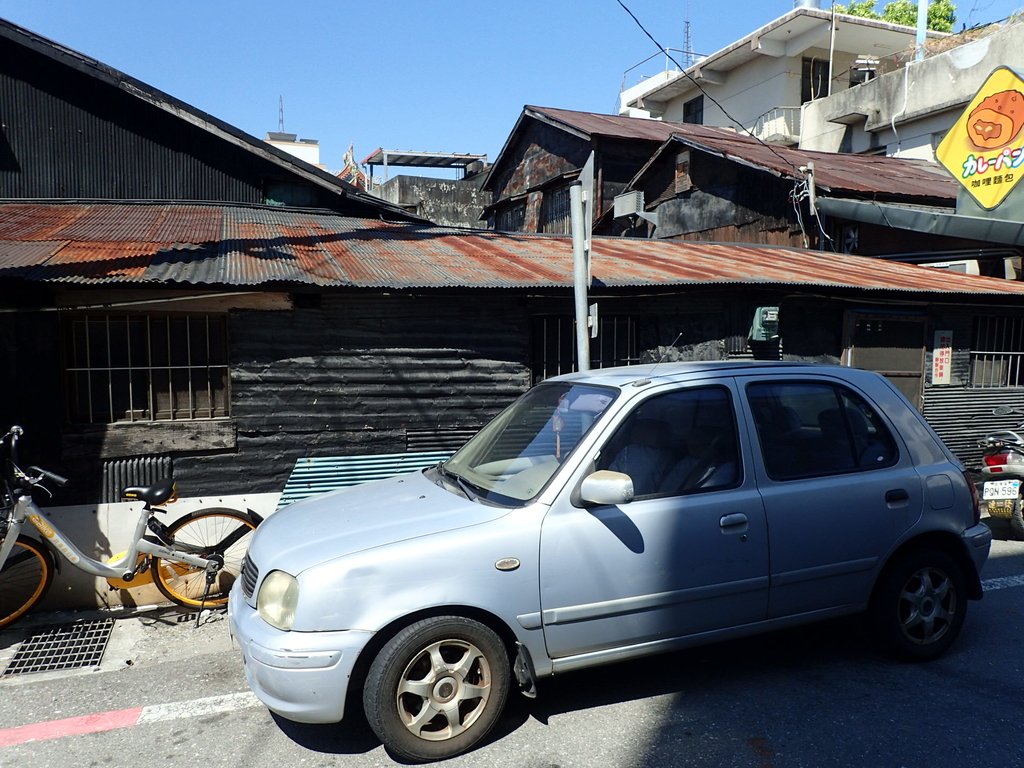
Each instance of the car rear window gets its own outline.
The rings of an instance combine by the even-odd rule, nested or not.
[[[786,480],[868,470],[891,466],[898,460],[898,450],[893,436],[877,412],[861,397],[845,387],[822,382],[754,382],[747,386],[747,396],[753,415],[767,473],[773,479]]]

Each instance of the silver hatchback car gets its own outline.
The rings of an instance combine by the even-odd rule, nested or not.
[[[250,687],[271,710],[290,720],[322,723],[342,720],[347,700],[360,699],[370,726],[395,756],[415,760],[443,759],[471,749],[497,721],[512,685],[535,696],[537,680],[559,673],[864,611],[882,643],[901,657],[917,660],[936,658],[954,642],[964,622],[968,600],[981,598],[980,571],[991,545],[991,532],[979,522],[978,501],[961,465],[907,400],[883,377],[863,370],[806,364],[730,362],[620,368],[556,377],[533,388],[498,416],[449,460],[429,470],[342,490],[294,504],[268,518],[254,534],[244,571],[228,602],[231,630],[240,647]]]

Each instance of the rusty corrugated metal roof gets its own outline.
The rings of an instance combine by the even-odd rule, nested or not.
[[[651,119],[533,106],[524,107],[524,114],[533,118],[572,129],[590,136],[597,136],[654,141],[665,141],[674,133],[686,128],[685,124]],[[710,128],[692,125],[688,127],[715,132],[732,132],[723,128]]]
[[[238,286],[301,285],[382,289],[441,288],[572,288],[572,249],[569,237],[501,233],[384,222],[313,211],[254,206],[171,203],[15,202],[0,204],[0,276],[55,283]],[[595,286],[618,287],[704,285],[775,285],[974,295],[1024,295],[1024,283],[972,276],[849,255],[765,246],[610,238],[594,238],[592,272]]]
[[[727,128],[533,106],[528,106],[523,109],[525,115],[586,135],[651,141],[678,142],[783,176],[800,175],[798,169],[813,161],[817,186],[826,191],[845,191],[891,199],[926,198],[955,201],[959,185],[939,164],[922,160],[801,150],[759,140],[751,136]]]
[[[674,134],[675,141],[786,177],[802,176],[798,169],[813,162],[815,183],[820,190],[851,192],[889,198],[931,198],[955,202],[959,185],[939,164],[923,160],[802,150],[761,142],[751,137],[738,134],[699,133],[685,128]]]

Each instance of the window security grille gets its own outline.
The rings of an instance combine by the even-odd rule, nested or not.
[[[74,314],[66,319],[64,329],[64,355],[68,416],[71,423],[102,424],[144,421],[189,420],[223,417],[229,415],[227,315],[173,315],[99,314]]]
[[[576,371],[576,352],[575,323],[573,317],[557,316],[536,317],[533,322],[533,378],[534,384],[552,376]],[[632,317],[608,316],[599,318],[599,329],[597,338],[591,339],[590,360],[592,369],[640,363],[637,339],[637,323]]]
[[[497,212],[496,216],[495,227],[497,231],[512,232],[522,232],[525,226],[526,214],[526,203],[521,203],[503,209]]]
[[[540,216],[540,230],[545,233],[560,234],[571,234],[570,190],[568,186],[546,191],[543,197]]]
[[[974,319],[973,342],[970,354],[971,386],[980,388],[1013,387],[1024,386],[1024,318],[1005,316],[981,316]]]

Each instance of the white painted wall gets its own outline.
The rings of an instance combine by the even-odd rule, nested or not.
[[[322,168],[320,161],[320,149],[318,143],[280,141],[267,139],[266,142],[304,161]]]
[[[803,109],[800,148],[834,152],[840,149],[847,126],[834,120],[845,115],[864,115],[859,118],[850,118],[850,152],[862,152],[881,146],[889,156],[934,160],[934,148],[994,69],[1005,65],[1024,75],[1024,24],[1014,22],[989,36],[920,61],[910,63],[901,69],[827,98],[806,104]]]
[[[801,103],[802,58],[815,58],[825,61],[829,59],[829,50],[822,48],[810,48],[795,57],[773,57],[765,55],[730,71],[722,84],[715,85],[702,80],[700,90],[695,84],[680,95],[665,102],[660,119],[673,122],[683,122],[684,104],[704,93],[704,125],[735,128],[738,121],[742,127],[753,129],[758,118],[777,107],[799,107]],[[856,59],[855,55],[837,51],[832,56],[832,93],[848,90],[849,86],[849,71]],[[662,73],[623,93],[619,101],[623,105],[654,85],[682,77],[681,72]],[[635,108],[625,111],[633,117],[640,114]],[[720,104],[724,111],[713,102],[712,98]]]
[[[105,561],[129,548],[142,506],[141,502],[120,502],[109,504],[66,506],[43,509],[44,513],[83,554]],[[58,570],[50,590],[36,610],[87,609],[125,605],[150,605],[168,602],[154,585],[149,584],[126,590],[111,591],[105,579],[94,577],[76,568],[58,555]],[[262,494],[183,498],[167,507],[167,515],[157,515],[161,521],[168,524],[197,509],[214,507],[235,509],[239,511],[252,510],[265,518],[275,511],[280,492]],[[22,532],[35,535],[35,529],[27,522]]]

